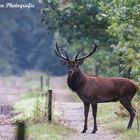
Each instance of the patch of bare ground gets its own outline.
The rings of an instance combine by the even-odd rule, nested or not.
[[[117,140],[116,135],[110,132],[103,127],[104,125],[99,119],[98,122],[98,130],[96,134],[91,134],[91,132],[93,128],[93,119],[90,110],[90,114],[88,120],[88,129],[86,133],[81,133],[83,127],[84,119],[84,113],[83,103],[79,102],[79,100],[76,94],[77,93],[71,93],[71,91],[66,88],[67,86],[66,78],[64,77],[52,77],[51,80],[51,86],[52,86],[55,98],[55,105],[59,112],[61,112],[60,114],[59,121],[67,127],[73,129],[73,133],[62,139],[73,140]]]
[[[0,140],[15,140],[15,132],[14,134],[15,127],[16,126],[12,125],[11,120],[11,118],[7,116],[3,115],[1,115],[0,118]]]

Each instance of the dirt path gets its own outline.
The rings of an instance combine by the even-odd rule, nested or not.
[[[56,105],[58,109],[61,113],[60,118],[61,123],[70,128],[74,129],[74,134],[67,137],[67,140],[116,140],[116,135],[112,134],[112,133],[107,131],[103,128],[103,124],[100,123],[102,122],[98,122],[98,126],[98,130],[96,134],[91,134],[90,132],[92,131],[93,127],[93,120],[91,116],[91,111],[88,120],[89,120],[88,125],[88,129],[87,133],[80,133],[83,127],[84,117],[83,112],[84,112],[83,108],[83,104],[79,101],[79,99],[76,94],[77,93],[73,93],[67,88],[66,78],[64,77],[53,77],[51,80],[51,85],[54,92],[56,103]],[[98,119],[96,120],[98,121]],[[64,139],[66,139],[65,137]]]
[[[0,78],[0,140],[15,140],[15,127],[16,126],[12,125],[11,118],[11,108],[18,99],[19,101],[19,95],[24,92],[26,91],[22,88],[22,80],[18,78],[15,78],[10,82],[6,80],[3,79],[5,78]]]

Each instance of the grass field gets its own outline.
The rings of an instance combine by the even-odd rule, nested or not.
[[[40,123],[29,125],[27,128],[27,136],[33,138],[35,140],[61,140],[67,137],[68,135],[69,134],[73,132],[70,129],[66,128],[62,125],[59,123],[54,122],[52,123],[44,122],[46,123]]]
[[[103,104],[99,104],[98,107],[98,113],[97,120],[99,120],[99,122],[103,122],[103,126],[105,129],[109,129],[109,130],[117,135],[118,140],[139,140],[140,136],[140,132],[138,132],[137,128],[137,124],[136,119],[135,119],[132,130],[128,130],[126,129],[129,119],[129,117],[121,118],[117,116],[115,112],[119,111],[119,107],[118,107],[120,103],[105,103]],[[29,124],[27,128],[28,132],[28,136],[35,137],[36,139],[37,140],[45,140],[47,137],[47,140],[58,140],[67,135],[73,132],[69,129],[64,127],[64,126],[59,123],[55,122],[51,124],[47,122],[43,123],[41,122],[34,124],[32,122],[30,126]],[[32,103],[33,105],[34,99],[33,93],[29,93],[31,94],[23,94],[22,96],[22,100],[15,105],[18,106],[17,110],[21,110],[25,109],[27,114],[27,117],[29,117],[28,113],[29,114],[33,108],[33,106],[31,106]],[[30,104],[30,107],[29,105]]]
[[[26,120],[27,124],[27,136],[34,138],[36,140],[60,140],[64,137],[72,133],[73,133],[73,131],[67,128],[66,128],[62,125],[54,120],[51,124],[46,121],[42,120],[38,121],[38,123],[33,123],[31,118],[36,118],[40,116],[34,116],[33,111],[35,108],[35,104],[38,102],[40,106],[42,105],[36,96],[36,94],[40,89],[40,81],[39,81],[41,73],[26,73],[26,75],[22,77],[23,85],[23,87],[28,89],[28,91],[24,94],[22,94],[21,99],[21,100],[16,103],[15,106],[16,111],[21,112],[24,114],[20,114],[14,119],[22,120]],[[138,132],[136,118],[133,125],[132,130],[126,130],[127,125],[129,120],[129,117],[121,118],[117,116],[115,112],[117,112],[119,108],[120,107],[118,107],[120,103],[107,103],[103,104],[99,104],[98,106],[98,110],[97,119],[99,122],[103,122],[103,128],[108,129],[117,135],[118,140],[140,140],[140,132]],[[15,77],[6,77],[3,79],[8,86],[12,86],[10,84],[13,79],[15,79]],[[47,87],[44,87],[45,92],[47,89]]]
[[[40,74],[36,73],[38,74],[33,73],[35,74],[27,74],[23,77],[23,87],[27,88],[28,89],[26,93],[22,94],[19,101],[16,103],[14,107],[16,112],[19,112],[19,114],[14,117],[13,120],[14,121],[22,121],[26,122],[26,136],[31,138],[34,140],[61,140],[68,136],[68,135],[72,133],[72,130],[63,126],[62,124],[57,121],[56,120],[54,117],[58,117],[58,113],[54,108],[54,104],[53,107],[53,119],[52,123],[50,123],[48,122],[46,117],[44,117],[45,107],[46,101],[46,97],[39,96],[39,94],[46,92],[48,88],[45,85],[43,91],[40,91]],[[35,75],[35,76],[32,75],[36,74]]]
[[[129,121],[129,117],[121,118],[117,116],[115,112],[117,112],[119,108],[118,107],[120,103],[106,103],[104,104],[100,104],[98,110],[98,117],[97,117],[99,121],[104,122],[104,127],[108,129],[117,135],[118,140],[140,140],[140,132],[138,132],[137,126],[137,122],[135,118],[133,126],[131,130],[128,130],[126,129]]]
[[[52,123],[49,123],[42,113],[41,110],[38,110],[38,114],[37,112],[37,108],[35,106],[36,102],[36,98],[33,93],[25,93],[27,94],[23,94],[21,100],[15,104],[15,108],[17,112],[22,112],[14,118],[14,121],[18,121],[17,120],[21,121],[25,121],[26,123],[26,136],[29,137],[33,138],[35,140],[60,140],[64,137],[65,137],[71,133],[72,133],[72,129],[71,131],[70,129],[65,127],[61,124],[57,122],[53,119]],[[36,112],[33,111],[36,110]],[[37,107],[39,108],[39,106]]]

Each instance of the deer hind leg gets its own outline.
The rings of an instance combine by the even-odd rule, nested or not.
[[[94,127],[92,133],[96,133],[97,129],[96,117],[97,113],[97,104],[92,104],[92,112],[94,120]]]
[[[132,102],[126,99],[122,100],[120,100],[120,102],[130,114],[130,119],[128,124],[127,129],[131,129],[135,116],[136,112],[134,108],[132,107],[131,103]]]
[[[90,104],[88,103],[84,103],[84,112],[85,118],[84,127],[82,133],[85,133],[87,129],[87,122],[89,110]]]

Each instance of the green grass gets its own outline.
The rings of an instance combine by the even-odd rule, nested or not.
[[[14,107],[17,112],[22,112],[13,118],[14,121],[25,121],[27,125],[26,124],[27,130],[26,128],[27,136],[28,137],[30,137],[34,139],[35,140],[60,140],[67,136],[68,135],[72,133],[72,130],[69,129],[65,127],[60,123],[57,123],[54,119],[54,117],[52,123],[49,123],[47,120],[47,118],[43,118],[45,117],[40,113],[42,113],[40,109],[42,109],[40,102],[38,102],[39,104],[36,104],[36,98],[37,100],[38,101],[41,99],[41,103],[43,102],[42,97],[39,97],[39,100],[38,99],[34,93],[33,91],[22,95],[21,98],[21,100],[16,103]],[[53,111],[53,116],[57,117],[56,116],[58,115],[57,111]],[[36,112],[39,111],[39,113]],[[37,105],[37,107],[35,106]]]
[[[139,140],[140,138],[140,132],[138,132],[137,127],[137,123],[136,118],[135,118],[132,129],[130,130],[128,130],[126,129],[129,121],[129,117],[121,118],[117,116],[115,112],[117,112],[119,110],[118,105],[119,107],[119,103],[107,103],[103,104],[99,104],[98,113],[98,117],[97,117],[99,121],[104,122],[104,126],[102,126],[108,129],[117,135],[118,140]]]
[[[67,128],[65,128],[62,124],[58,123],[56,123],[54,119],[52,124],[48,123],[45,119],[36,124],[31,121],[33,117],[37,117],[33,115],[33,111],[35,106],[34,104],[36,99],[36,93],[40,93],[40,75],[46,76],[46,74],[35,72],[29,73],[31,72],[27,73],[22,77],[16,77],[12,76],[8,77],[2,77],[3,84],[8,87],[20,87],[20,83],[21,84],[23,88],[28,89],[27,93],[21,95],[21,100],[19,101],[15,104],[15,108],[17,112],[21,112],[21,114],[19,114],[13,119],[18,120],[25,120],[27,123],[27,136],[34,138],[34,140],[60,140],[73,132]],[[117,139],[120,140],[140,140],[140,132],[137,131],[137,125],[136,118],[133,125],[133,126],[131,130],[127,130],[126,128],[128,124],[129,118],[130,117],[122,118],[118,117],[115,113],[118,109],[119,103],[107,103],[103,104],[99,104],[98,113],[98,114],[97,118],[99,122],[103,122],[103,124],[100,124],[106,129],[108,129],[117,135]],[[56,118],[59,114],[55,109],[53,113],[53,116],[54,114]],[[43,92],[47,92],[47,87],[46,85]]]
[[[43,108],[41,107],[44,101],[45,97],[40,96],[39,98],[37,95],[39,93],[45,93],[48,89],[48,88],[45,84],[45,82],[46,74],[42,73],[35,72],[29,73],[31,72],[27,73],[24,76],[20,77],[9,76],[7,77],[1,77],[4,86],[11,87],[24,88],[26,92],[25,94],[21,94],[21,99],[14,105],[15,111],[19,113],[13,118],[13,121],[22,121],[26,122],[26,136],[29,137],[34,140],[59,140],[66,139],[67,136],[72,133],[72,130],[69,129],[63,126],[62,124],[55,121],[55,118],[58,118],[59,112],[57,112],[53,107],[53,118],[52,123],[49,123],[45,117],[43,116],[40,117],[38,113],[36,115],[36,111],[42,111]],[[43,91],[40,91],[40,76],[43,75],[44,79],[44,86]],[[36,118],[40,118],[40,120],[35,121]]]
[[[20,96],[22,100],[33,98],[35,97],[36,91],[30,91],[27,93],[23,94]]]
[[[44,123],[41,123],[29,125],[27,128],[27,133],[28,131],[27,135],[35,140],[62,140],[65,136],[66,138],[68,134],[72,133],[72,131],[70,129],[66,128],[61,124],[59,122],[59,124],[55,122],[51,123],[47,123],[48,122]]]
[[[43,91],[40,91],[40,75],[46,76],[45,74],[41,73],[31,72],[33,73],[25,73],[27,74],[22,77],[22,87],[29,90],[24,94],[21,95],[21,100],[16,103],[14,107],[17,113],[18,112],[20,113],[12,119],[15,121],[22,121],[26,122],[26,136],[34,139],[35,140],[60,140],[62,139],[72,132],[73,131],[65,127],[61,124],[56,122],[54,118],[54,117],[58,116],[59,113],[53,109],[53,119],[52,123],[49,123],[42,113],[44,112],[44,104],[46,101],[46,97],[39,96],[36,94],[40,93],[44,93],[48,90],[48,86],[44,86]],[[44,82],[45,84],[45,80],[44,78]]]
[[[17,102],[14,106],[15,112],[16,112],[19,114],[17,115],[12,119],[15,121],[20,121],[25,120],[23,121],[30,120],[31,119],[33,114],[32,115],[33,112],[35,100],[35,98],[32,98],[29,96],[29,93],[28,95],[30,98],[27,98],[27,95],[24,97],[26,99],[23,99]]]

